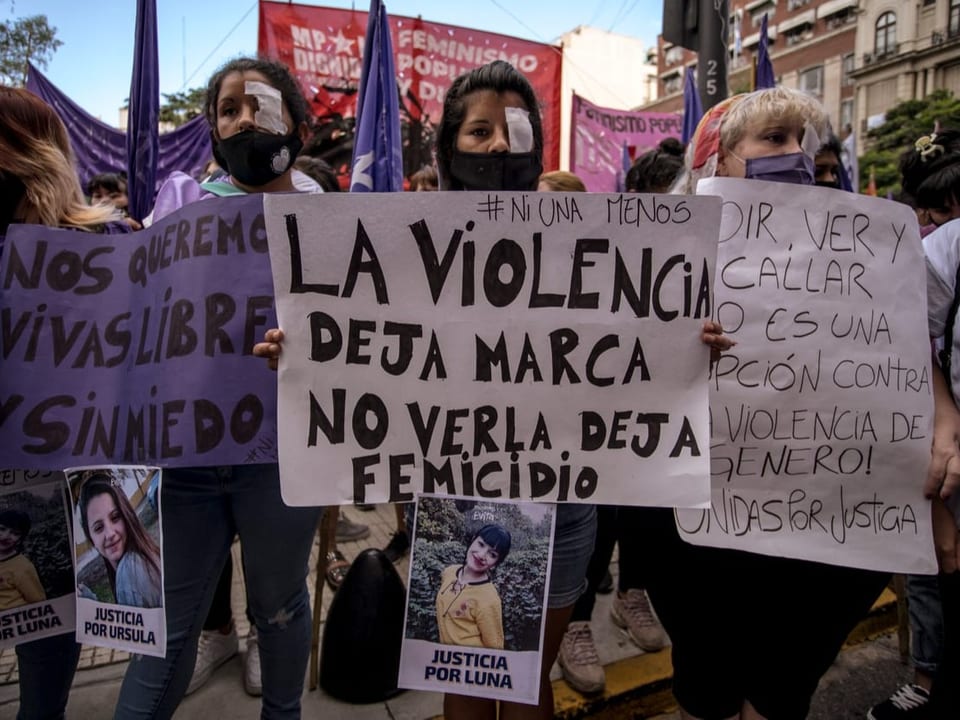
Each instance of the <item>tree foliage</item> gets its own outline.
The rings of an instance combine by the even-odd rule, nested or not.
[[[177,127],[202,114],[206,90],[205,88],[194,88],[183,92],[163,93],[164,101],[161,105],[159,119],[161,123],[169,123]]]
[[[45,70],[54,51],[63,44],[56,36],[57,28],[49,26],[46,15],[39,14],[10,21],[0,22],[0,83],[21,87],[26,84],[29,62]]]
[[[941,128],[960,129],[960,101],[948,90],[937,90],[922,100],[907,100],[886,111],[884,123],[867,132],[867,152],[859,158],[859,166],[861,190],[865,189],[869,180],[870,168],[874,170],[878,196],[885,197],[889,193],[900,196],[900,177],[898,166],[900,155],[912,147],[918,138],[933,132],[938,123]]]

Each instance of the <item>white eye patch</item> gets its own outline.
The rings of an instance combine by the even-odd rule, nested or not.
[[[803,138],[801,144],[801,151],[812,159],[816,156],[821,144],[819,136],[811,123],[807,121],[804,126]]]
[[[282,97],[280,91],[265,83],[258,81],[246,81],[244,88],[245,94],[256,98],[258,102],[258,109],[255,114],[254,118],[258,127],[286,136],[289,131],[282,117]]]
[[[505,114],[508,130],[508,134],[511,153],[524,153],[532,151],[534,146],[533,130],[528,111],[524,109],[513,107],[505,107]]]

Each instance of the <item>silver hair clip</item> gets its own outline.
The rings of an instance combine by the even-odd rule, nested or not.
[[[936,138],[936,134],[932,134],[918,139],[915,144],[915,148],[919,154],[922,162],[926,162],[927,160],[931,159],[937,155],[945,152],[943,145],[935,143]]]

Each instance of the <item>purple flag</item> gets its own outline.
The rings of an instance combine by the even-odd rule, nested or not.
[[[621,166],[620,170],[617,174],[617,192],[626,192],[626,181],[627,175],[631,167],[632,163],[627,143],[624,139],[622,143],[621,152]]]
[[[766,12],[762,19],[761,25],[756,69],[755,84],[755,89],[773,88],[776,84],[775,76],[768,49],[768,18]]]
[[[153,204],[159,152],[159,81],[156,0],[138,0],[133,69],[130,88],[128,124],[126,143],[128,178],[128,196],[131,216],[140,219],[148,214]]]
[[[126,134],[95,118],[81,108],[47,79],[35,66],[29,65],[27,88],[53,108],[65,124],[76,159],[78,175],[84,184],[95,174],[107,172],[117,172],[126,167]],[[175,169],[196,177],[212,156],[209,127],[205,118],[201,115],[189,121],[173,131],[162,135],[159,144],[159,158],[156,181],[158,185]]]
[[[684,111],[681,140],[685,146],[693,136],[702,116],[702,107],[694,76],[694,72],[692,67],[687,67],[684,84]]]
[[[350,190],[354,192],[380,192],[403,191],[403,173],[398,95],[389,22],[383,0],[371,0],[364,49],[358,104]]]

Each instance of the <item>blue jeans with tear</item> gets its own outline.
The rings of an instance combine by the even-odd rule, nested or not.
[[[286,506],[281,499],[278,467],[275,463],[245,466],[165,469],[160,490],[162,519],[167,649],[165,658],[143,656],[132,658],[123,682],[115,714],[116,719],[170,719],[185,694],[194,669],[198,640],[224,563],[228,561],[234,535],[240,536],[248,602],[257,629],[262,668],[262,719],[283,720],[300,718],[300,706],[311,640],[311,613],[306,582],[309,556],[321,508],[295,508]]]

